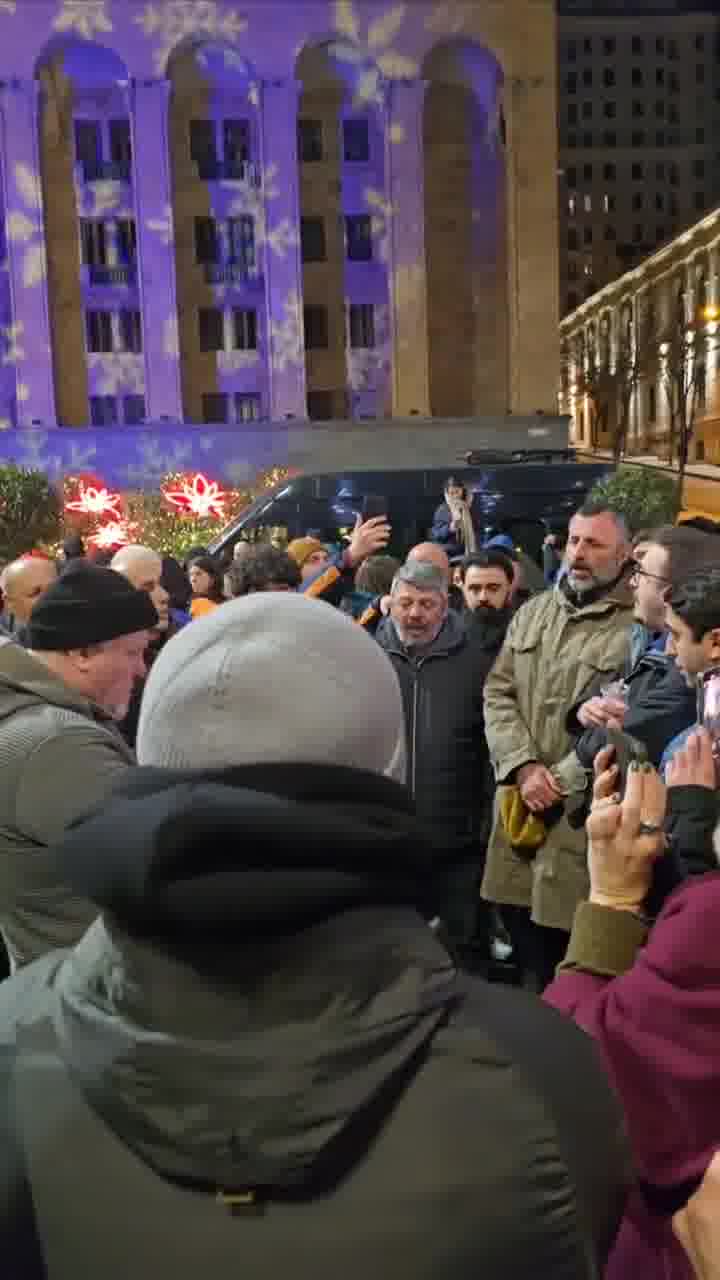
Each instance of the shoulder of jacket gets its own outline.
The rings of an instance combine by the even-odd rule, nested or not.
[[[119,754],[124,754],[124,744],[118,733],[111,727],[82,712],[48,703],[37,703],[20,709],[0,722],[0,763],[16,753],[27,755],[60,736],[73,737],[81,734],[87,739],[93,739],[105,746],[115,747]]]

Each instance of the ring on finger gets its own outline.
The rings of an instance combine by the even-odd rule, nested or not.
[[[655,836],[663,832],[663,825],[651,822],[641,821],[639,827],[639,835],[648,836]]]

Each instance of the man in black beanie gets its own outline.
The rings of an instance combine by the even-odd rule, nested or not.
[[[25,649],[8,642],[0,644],[0,927],[14,970],[55,948],[75,944],[96,915],[96,910],[64,888],[48,849],[74,821],[101,802],[111,785],[135,760],[112,723],[125,714],[134,680],[145,672],[143,657],[150,631],[157,623],[157,613],[150,599],[114,571],[78,562],[49,588],[34,609],[27,630]]]

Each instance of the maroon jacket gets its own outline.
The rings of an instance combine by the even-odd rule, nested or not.
[[[670,897],[630,970],[611,980],[580,969],[562,970],[543,997],[557,1009],[567,1013],[597,1041],[624,1106],[641,1188],[630,1205],[605,1280],[688,1280],[693,1274],[684,1254],[672,1236],[671,1217],[694,1190],[720,1143],[720,874],[714,872],[690,881]]]

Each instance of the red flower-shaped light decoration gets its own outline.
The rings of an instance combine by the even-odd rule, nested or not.
[[[202,519],[216,517],[222,519],[226,516],[224,506],[228,495],[221,490],[217,482],[208,480],[202,473],[197,473],[193,476],[180,479],[180,488],[162,488],[163,495],[168,502],[186,515]]]
[[[94,535],[88,539],[97,549],[108,549],[126,546],[131,542],[132,532],[127,522],[123,520],[115,520],[99,527]]]
[[[108,514],[120,520],[121,514],[118,505],[121,500],[120,494],[111,493],[105,488],[99,488],[92,485],[85,486],[81,481],[77,499],[65,503],[65,510],[70,511],[76,511],[83,514],[100,516]]]

